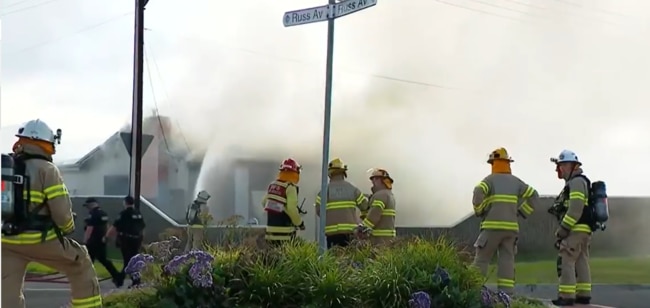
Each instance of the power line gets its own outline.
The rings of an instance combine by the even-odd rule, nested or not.
[[[146,48],[148,47],[150,57],[152,61],[159,80],[162,86],[163,93],[165,97],[171,108],[172,104],[167,91],[163,78],[156,60],[156,58],[153,52],[153,48],[148,44],[144,46]],[[184,134],[181,126],[177,118],[173,118],[175,123],[178,128],[181,138],[182,138],[188,152],[188,154],[191,150],[186,138]]]
[[[127,12],[120,15],[112,17],[108,19],[101,22],[84,27],[77,31],[56,37],[52,39],[48,40],[20,49],[14,51],[10,51],[5,54],[8,55],[20,53],[33,49],[45,46],[68,38],[82,33],[90,31],[117,20],[129,15],[133,15],[133,12]]]
[[[155,93],[155,89],[153,85],[152,75],[150,70],[149,59],[147,54],[147,50],[148,49],[144,48],[144,58],[148,77],[150,86],[152,93],[152,97],[154,105],[155,115],[158,121],[163,139],[164,143],[168,153],[173,156],[173,154],[169,146],[166,135],[165,131],[164,126],[160,117],[159,110]]]
[[[28,10],[33,9],[39,7],[43,5],[49,4],[60,0],[47,0],[42,2],[28,6],[14,10],[1,14],[0,17],[1,17],[9,15]],[[8,7],[14,6],[24,2],[28,0],[24,0],[16,3],[10,4]]]

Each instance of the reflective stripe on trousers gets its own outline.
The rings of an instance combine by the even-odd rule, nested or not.
[[[480,229],[483,230],[498,230],[515,231],[519,231],[518,222],[498,221],[483,221],[481,224]]]
[[[73,308],[89,308],[102,307],[102,299],[101,295],[97,295],[88,298],[78,299],[72,299],[71,303]]]

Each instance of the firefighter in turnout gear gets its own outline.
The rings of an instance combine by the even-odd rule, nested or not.
[[[13,185],[14,197],[11,205],[14,215],[6,216],[4,199],[3,197],[2,259],[2,307],[25,308],[25,299],[23,293],[24,278],[28,262],[38,262],[66,274],[70,282],[72,301],[72,307],[102,307],[102,299],[96,274],[87,250],[77,242],[64,236],[73,233],[75,226],[71,200],[59,170],[52,162],[52,157],[55,153],[55,142],[60,141],[61,131],[54,133],[46,123],[37,119],[25,123],[16,134],[18,141],[13,145],[14,177]],[[3,175],[3,188],[6,180]]]
[[[362,226],[371,230],[371,243],[376,245],[388,242],[396,237],[395,221],[396,217],[396,204],[394,196],[392,192],[392,188],[394,181],[386,170],[376,168],[370,170],[371,174],[369,178],[372,183],[372,195],[368,202],[370,207],[367,216],[362,222]]]
[[[591,278],[589,262],[589,254],[593,221],[588,201],[590,182],[583,174],[582,165],[575,153],[564,149],[557,158],[551,158],[551,162],[555,163],[558,178],[565,180],[565,188],[562,193],[565,197],[561,200],[567,209],[555,234],[559,242],[559,251],[561,274],[559,282],[558,298],[552,303],[559,306],[570,306],[574,304],[589,304],[591,299]]]
[[[509,295],[514,294],[515,278],[515,257],[516,253],[519,227],[518,222],[518,216],[525,218],[532,214],[535,208],[539,207],[540,200],[537,191],[512,174],[510,166],[513,161],[505,148],[498,148],[490,154],[487,163],[491,165],[492,173],[483,179],[474,189],[472,202],[476,216],[482,218],[479,235],[474,245],[475,249],[474,265],[486,276],[489,264],[495,253],[498,253],[498,289]]]
[[[300,178],[301,167],[294,159],[288,158],[281,163],[277,179],[270,184],[262,201],[267,217],[266,232],[265,239],[270,243],[276,245],[284,243],[296,237],[296,229],[305,230],[305,226],[300,214],[298,200],[298,185]]]
[[[355,186],[346,180],[348,168],[341,159],[337,158],[328,163],[328,174],[330,181],[328,185],[328,190],[326,209],[326,221],[325,232],[327,239],[327,247],[338,246],[344,247],[348,246],[357,227],[360,221],[358,217],[357,210],[362,211],[367,211],[368,205],[368,201],[365,195]],[[321,197],[319,191],[315,201],[316,212],[319,217],[321,215],[320,211]]]
[[[207,202],[211,196],[207,191],[203,190],[198,193],[196,198],[188,208],[186,215],[188,225],[187,234],[187,241],[185,249],[186,252],[193,250],[199,250],[203,249],[205,229],[208,224],[212,219],[207,204]]]

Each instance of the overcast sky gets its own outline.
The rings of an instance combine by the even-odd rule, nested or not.
[[[607,162],[621,155],[605,149],[625,150],[627,168],[647,173],[648,132],[649,32],[650,0],[383,0],[374,8],[337,20],[335,98],[334,150],[355,163],[394,161],[392,167],[420,182],[430,182],[433,174],[450,175],[473,183],[485,170],[484,157],[494,146],[506,146],[525,163],[516,167],[531,177],[548,171],[548,158],[567,146],[599,165],[599,174],[620,173],[607,167]],[[178,117],[188,138],[206,149],[216,135],[227,146],[243,144],[276,149],[278,144],[267,141],[291,128],[297,131],[292,148],[278,155],[302,155],[317,158],[320,154],[323,84],[325,24],[288,28],[281,26],[284,11],[325,4],[318,0],[230,0],[193,0],[183,7],[178,0],[150,0],[146,15],[146,44],[152,77],[145,72],[145,110],[153,108],[152,86],[161,113]],[[54,128],[64,129],[59,159],[80,157],[130,120],[132,94],[133,0],[5,0],[1,2],[2,32],[2,151],[8,150],[15,125],[39,116]],[[465,174],[450,167],[448,156],[478,163]],[[556,181],[549,176],[549,191],[555,190]],[[388,148],[402,151],[381,156]],[[629,177],[620,175],[621,187]]]

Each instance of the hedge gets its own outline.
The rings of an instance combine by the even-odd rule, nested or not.
[[[383,247],[373,247],[363,242],[356,242],[349,247],[333,249],[319,257],[317,244],[298,240],[281,247],[261,247],[257,245],[241,245],[234,247],[209,247],[204,251],[192,251],[184,255],[177,250],[179,240],[174,238],[153,246],[152,254],[140,254],[133,258],[127,267],[127,272],[142,276],[143,284],[139,288],[108,294],[105,298],[105,308],[117,308],[228,307],[346,308],[350,307],[363,308],[425,307],[450,308],[545,307],[540,302],[517,298],[511,299],[505,294],[491,291],[483,286],[485,279],[469,265],[469,255],[444,238],[428,241],[417,238],[399,240]]]

